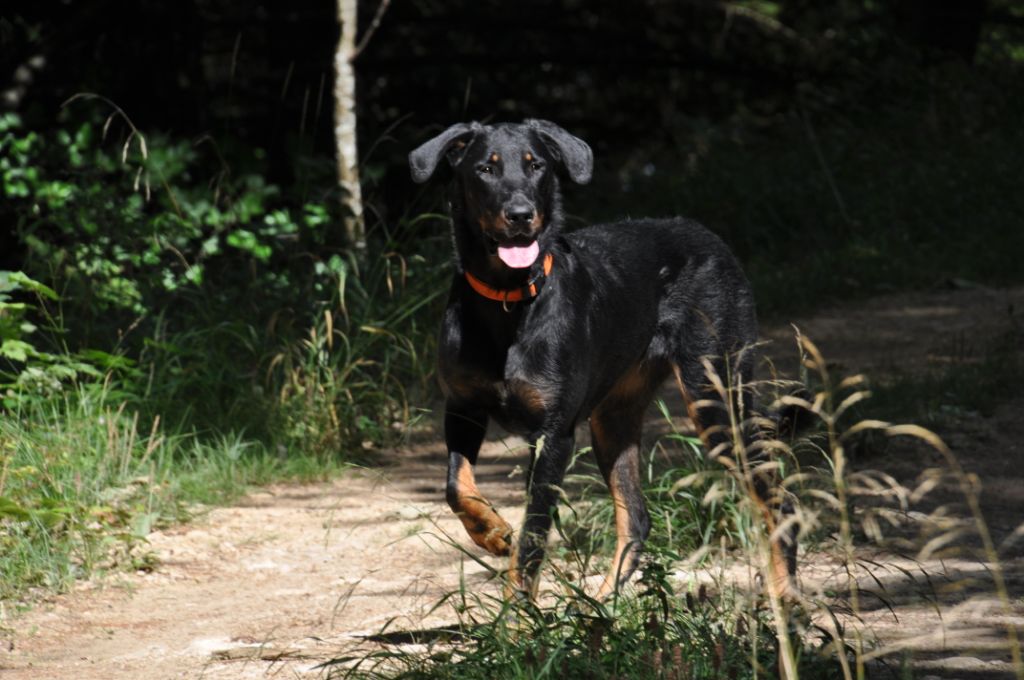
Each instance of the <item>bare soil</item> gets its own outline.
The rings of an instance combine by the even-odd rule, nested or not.
[[[78,679],[315,677],[324,672],[318,666],[359,635],[372,634],[389,622],[392,629],[419,628],[452,620],[449,609],[431,610],[437,600],[464,580],[471,588],[499,590],[485,569],[449,544],[454,540],[497,568],[502,562],[475,549],[444,502],[444,446],[433,440],[388,453],[386,467],[360,470],[327,484],[275,485],[256,490],[235,506],[209,510],[191,523],[151,533],[148,546],[158,560],[155,571],[115,575],[79,584],[73,591],[42,601],[26,614],[5,613],[5,649],[0,654],[0,674],[5,679],[73,678]],[[997,290],[977,288],[899,294],[826,310],[795,322],[843,370],[878,376],[926,371],[953,361],[973,360],[1017,319],[1012,310],[1024,310],[1024,288]],[[999,677],[1013,675],[1005,645],[1005,617],[998,605],[943,588],[967,575],[987,580],[986,566],[975,562],[934,560],[923,564],[889,553],[870,554],[892,589],[888,604],[867,604],[864,624],[884,643],[915,650],[917,677]],[[966,467],[980,478],[988,519],[999,536],[1006,536],[1024,520],[1024,393],[1005,401],[990,416],[955,414],[943,434]],[[495,433],[486,444],[479,472],[480,487],[514,525],[521,518],[523,442]],[[936,460],[907,450],[899,458],[866,461],[907,481]],[[769,354],[793,370],[793,329],[784,324],[764,329]],[[1012,555],[1005,563],[1018,628],[1024,632],[1024,564]],[[803,557],[802,578],[809,587],[820,587],[836,577],[837,565],[826,556]]]

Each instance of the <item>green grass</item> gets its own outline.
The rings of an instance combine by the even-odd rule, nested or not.
[[[183,432],[169,433],[156,422],[143,422],[108,385],[92,384],[70,389],[62,398],[28,402],[0,420],[0,601],[25,602],[42,593],[66,589],[74,580],[109,571],[153,567],[144,539],[151,529],[188,519],[200,504],[222,504],[237,497],[254,485],[286,479],[302,480],[323,479],[345,468],[341,460],[306,455],[276,456],[259,443],[238,435],[206,436]]]
[[[649,555],[635,595],[603,603],[593,600],[564,574],[558,574],[555,586],[561,592],[540,605],[507,601],[463,588],[446,596],[460,619],[454,626],[396,634],[385,630],[371,638],[376,642],[411,642],[422,646],[420,650],[391,645],[375,651],[342,655],[329,662],[334,678],[431,678],[515,680],[541,678],[576,678],[667,679],[777,677],[779,670],[778,647],[765,602],[749,609],[744,595],[735,591],[711,593],[706,587],[679,590],[664,568],[678,555]],[[833,678],[841,676],[819,641],[801,648],[797,664],[805,678]]]

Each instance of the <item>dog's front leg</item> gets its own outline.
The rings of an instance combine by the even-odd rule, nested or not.
[[[449,403],[446,409],[445,422],[445,436],[449,457],[446,491],[446,500],[462,522],[472,540],[478,545],[494,555],[505,556],[511,552],[512,528],[482,495],[476,485],[473,471],[487,427],[487,416],[484,412],[456,407]]]
[[[544,557],[548,533],[551,528],[567,466],[574,448],[574,433],[571,428],[568,433],[545,435],[535,447],[533,464],[527,482],[527,508],[522,531],[510,562],[509,577],[509,594],[526,593],[532,598],[536,595],[539,579],[539,571]]]

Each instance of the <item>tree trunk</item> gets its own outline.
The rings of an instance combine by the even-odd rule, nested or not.
[[[340,27],[340,37],[335,55],[334,112],[336,152],[339,183],[343,191],[343,202],[347,212],[344,222],[347,237],[350,245],[360,250],[365,247],[365,236],[362,201],[358,167],[355,106],[356,90],[355,75],[352,61],[356,47],[357,15],[357,0],[337,0],[338,16]]]

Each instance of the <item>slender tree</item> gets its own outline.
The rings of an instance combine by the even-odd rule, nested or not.
[[[343,201],[348,213],[345,219],[345,229],[350,244],[359,249],[365,247],[365,236],[362,199],[359,179],[355,104],[356,100],[356,87],[353,60],[356,54],[357,10],[357,0],[337,0],[337,6],[340,34],[334,60],[335,72],[334,95],[335,106],[334,117],[337,166],[339,183],[343,191]]]

